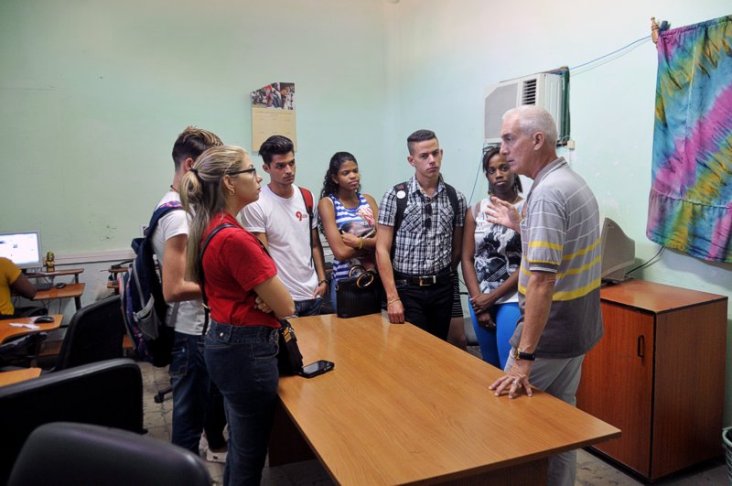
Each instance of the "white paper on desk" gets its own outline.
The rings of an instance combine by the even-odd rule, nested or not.
[[[40,328],[41,327],[36,324],[28,323],[10,323],[9,326],[14,327],[22,327],[27,328],[32,330],[36,330]]]

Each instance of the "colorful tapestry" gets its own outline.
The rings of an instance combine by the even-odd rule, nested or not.
[[[698,24],[662,32],[657,43],[659,64],[657,78],[652,174],[647,231],[648,238],[661,245],[706,260],[732,263],[732,15]]]

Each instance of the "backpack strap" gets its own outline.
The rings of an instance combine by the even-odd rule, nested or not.
[[[459,207],[457,193],[454,187],[444,182],[448,198],[450,202],[453,212],[453,230],[456,226]]]
[[[314,199],[312,193],[307,189],[298,186],[298,188],[301,192],[308,216],[308,230],[311,252],[311,265],[315,266],[312,254],[313,241],[312,230],[313,211],[314,205]]]
[[[222,230],[228,228],[235,228],[235,225],[229,223],[225,223],[215,227],[209,234],[206,239],[201,248],[198,264],[198,269],[200,277],[200,285],[205,318],[202,335],[206,334],[208,326],[210,310],[205,290],[205,279],[203,265],[203,258],[206,250],[213,237]]]
[[[396,211],[392,237],[391,254],[390,256],[393,264],[394,254],[395,253],[396,237],[397,232],[402,222],[404,213],[408,202],[408,180],[395,185],[393,189],[396,199]],[[403,197],[399,197],[401,192],[403,193]]]

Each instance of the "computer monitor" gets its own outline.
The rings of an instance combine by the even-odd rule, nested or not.
[[[42,263],[40,240],[39,232],[21,232],[17,233],[0,233],[0,257],[8,258],[21,268],[25,269],[41,267]]]
[[[626,280],[626,270],[635,263],[635,241],[627,237],[618,224],[609,218],[604,218],[601,235],[602,267],[601,279],[605,282],[617,283]]]

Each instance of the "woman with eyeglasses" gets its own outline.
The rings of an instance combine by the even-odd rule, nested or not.
[[[518,304],[518,271],[521,259],[521,245],[520,234],[504,226],[487,222],[485,211],[492,196],[510,203],[520,211],[524,201],[520,195],[522,188],[518,175],[512,172],[497,146],[486,151],[483,157],[483,169],[488,181],[488,197],[471,206],[467,211],[463,237],[462,268],[465,284],[470,294],[469,305],[471,316],[483,359],[503,370],[510,351],[509,342],[520,316]]]
[[[318,205],[319,216],[321,220],[321,228],[333,253],[334,258],[330,289],[332,306],[336,310],[336,282],[349,276],[353,270],[363,272],[375,272],[375,263],[374,256],[376,241],[376,224],[378,207],[373,197],[360,192],[360,174],[356,157],[347,152],[337,152],[332,157],[325,175]]]
[[[204,299],[210,309],[210,318],[206,335],[204,355],[210,377],[223,394],[229,428],[229,448],[224,474],[224,484],[260,484],[271,429],[279,379],[277,362],[279,317],[290,316],[296,309],[289,293],[277,276],[275,264],[257,238],[244,229],[235,217],[243,207],[259,198],[261,181],[246,151],[239,147],[225,145],[210,148],[201,154],[191,170],[182,178],[180,191],[184,208],[192,215],[187,251],[187,272],[190,279],[200,284]]]

